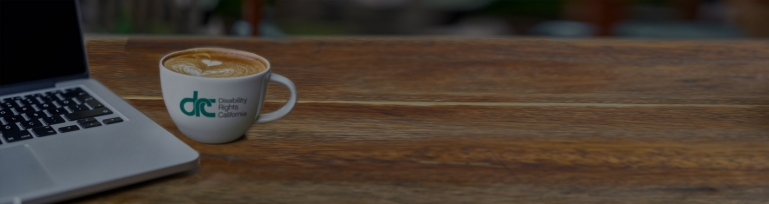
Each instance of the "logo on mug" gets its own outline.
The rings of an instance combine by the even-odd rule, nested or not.
[[[211,107],[213,103],[217,103],[215,99],[203,98],[198,98],[198,92],[194,90],[192,98],[185,98],[181,100],[180,105],[181,110],[185,115],[190,116],[200,117],[201,113],[205,117],[211,117],[211,118],[215,117],[215,113],[210,113],[205,111],[204,107]],[[192,111],[188,111],[184,108],[186,103],[193,103]]]

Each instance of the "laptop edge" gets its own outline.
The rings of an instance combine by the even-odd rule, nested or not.
[[[88,129],[76,134],[53,136],[26,141],[22,144],[4,143],[0,146],[0,153],[14,147],[24,147],[32,150],[54,182],[55,186],[30,191],[10,196],[0,197],[0,203],[46,203],[60,201],[98,192],[194,169],[199,166],[199,154],[172,134],[133,107],[96,80],[89,78],[85,46],[80,23],[78,23],[82,56],[85,65],[84,72],[80,73],[26,82],[8,84],[0,86],[0,96],[10,96],[29,91],[60,87],[82,87],[108,104],[128,120],[124,123],[102,127],[104,133],[97,133]],[[56,169],[69,169],[64,172],[73,172],[81,169],[87,171],[86,166],[94,166],[90,169],[108,169],[115,172],[97,172],[92,176],[82,173],[70,175],[58,173]],[[87,161],[102,161],[106,167],[91,163],[79,164],[78,158],[69,158],[73,164],[55,161],[66,158],[66,154],[83,157]],[[98,156],[106,148],[118,149]],[[77,1],[75,2],[79,22],[81,18]],[[134,149],[120,149],[121,146],[138,146]],[[148,158],[144,162],[140,158]],[[111,159],[102,157],[116,157]]]

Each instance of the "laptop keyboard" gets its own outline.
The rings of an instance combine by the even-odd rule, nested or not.
[[[8,143],[55,135],[61,133],[69,132],[122,122],[124,120],[115,114],[110,110],[80,87],[72,88],[14,97],[0,98],[0,133],[4,141]],[[101,120],[94,118],[98,116]],[[4,142],[0,141],[0,146]],[[116,117],[109,117],[112,115]]]

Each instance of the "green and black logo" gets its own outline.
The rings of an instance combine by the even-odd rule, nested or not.
[[[185,98],[181,100],[180,105],[181,110],[185,115],[199,117],[202,115],[205,117],[215,117],[215,113],[209,113],[205,111],[204,107],[211,107],[213,103],[217,103],[215,99],[202,98],[198,98],[198,92],[194,90],[192,98]],[[184,107],[186,103],[193,103],[193,107],[192,111],[187,111]]]

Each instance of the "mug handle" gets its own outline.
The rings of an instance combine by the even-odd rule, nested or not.
[[[271,82],[275,82],[285,86],[289,89],[290,93],[290,97],[284,106],[277,110],[269,113],[262,114],[255,119],[255,123],[260,123],[272,121],[280,118],[288,114],[292,110],[295,105],[297,101],[297,93],[296,88],[293,82],[289,79],[279,74],[271,73],[270,80]]]

